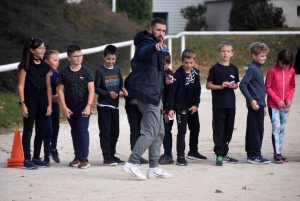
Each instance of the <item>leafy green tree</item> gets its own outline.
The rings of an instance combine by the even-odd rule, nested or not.
[[[242,0],[244,1],[236,0],[232,0],[232,7],[230,13],[230,17],[229,22],[231,31],[259,30],[264,30],[273,29],[279,27],[283,27],[285,21],[285,17],[283,14],[282,8],[276,7],[271,3],[268,3],[267,0]]]
[[[148,28],[149,24],[149,23],[152,19],[152,0],[116,0],[116,8],[117,12],[125,12],[128,16],[131,19],[140,24],[145,24]],[[112,1],[113,0],[101,0],[106,3],[108,3],[111,7]],[[94,0],[96,1],[98,0]]]
[[[185,29],[187,31],[195,31],[206,30],[208,26],[207,27],[206,21],[206,17],[203,16],[206,12],[207,9],[205,5],[200,4],[197,6],[188,6],[185,8],[181,9],[181,14],[187,21]]]

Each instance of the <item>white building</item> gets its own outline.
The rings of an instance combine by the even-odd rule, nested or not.
[[[152,11],[154,17],[159,17],[165,19],[167,23],[167,33],[170,34],[176,34],[180,32],[184,31],[186,24],[187,20],[182,17],[181,12],[180,12],[182,8],[186,8],[188,6],[198,6],[198,4],[202,4],[205,2],[202,0],[153,0],[152,3],[153,6]]]
[[[232,1],[230,0],[204,0],[207,10],[206,14],[207,20],[206,22],[208,26],[208,30],[211,31],[228,31],[229,29],[229,18],[231,7]],[[286,16],[286,20],[285,24],[289,27],[300,27],[300,0],[269,0],[269,2],[274,4],[275,7],[281,7],[283,10],[284,15]]]

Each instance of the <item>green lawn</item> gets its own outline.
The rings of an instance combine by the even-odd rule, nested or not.
[[[248,66],[252,62],[249,51],[249,46],[252,42],[256,42],[256,41],[265,43],[269,47],[270,51],[268,55],[267,60],[262,69],[266,73],[267,69],[276,62],[276,58],[277,54],[281,49],[288,48],[292,50],[295,55],[297,50],[300,45],[300,35],[235,35],[231,36],[227,35],[219,35],[217,36],[186,36],[186,44],[185,48],[189,48],[194,50],[197,54],[196,63],[196,67],[201,70],[202,77],[207,77],[208,71],[211,66],[218,62],[218,47],[219,43],[225,40],[230,42],[233,46],[234,50],[234,56],[231,60],[231,64],[232,63],[239,67],[241,77],[245,72],[243,69],[244,66]],[[172,55],[173,59],[173,70],[177,69],[181,65],[180,56],[180,39],[173,39]]]
[[[19,102],[18,98],[16,94],[0,92],[0,128],[3,128],[14,127],[22,124],[22,118],[21,109],[18,103]]]

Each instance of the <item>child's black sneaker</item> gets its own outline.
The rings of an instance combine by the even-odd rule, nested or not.
[[[207,160],[207,157],[206,157],[202,155],[197,151],[198,152],[193,153],[189,152],[186,158],[190,159],[191,160]]]
[[[187,166],[188,164],[188,162],[186,160],[184,156],[181,156],[177,158],[177,160],[176,165],[183,166]]]
[[[51,148],[51,156],[53,160],[57,163],[60,163],[60,160],[58,156],[59,155],[57,149],[53,150]]]
[[[113,157],[114,161],[119,165],[125,164],[125,161],[124,161],[117,157]]]
[[[38,169],[38,166],[34,164],[31,160],[25,160],[23,164],[22,169],[24,169],[33,170]]]
[[[80,163],[80,157],[79,156],[75,156],[74,160],[68,164],[70,165],[68,166],[74,167],[78,167],[78,166]]]
[[[50,167],[50,157],[48,156],[44,156],[44,162],[48,164]]]
[[[142,157],[140,159],[140,164],[149,164],[149,161]]]
[[[43,162],[40,158],[34,159],[33,157],[32,162],[36,165],[42,167],[49,167],[50,165],[50,163],[48,163],[44,161]]]
[[[222,166],[223,164],[223,156],[217,156],[216,161],[216,165],[218,166]]]
[[[281,155],[281,157],[284,163],[285,162],[289,162],[289,159]]]
[[[162,165],[171,164],[173,164],[174,163],[173,156],[169,156],[165,154],[164,154],[160,156],[158,163]]]
[[[118,163],[113,159],[115,158],[109,157],[108,158],[104,158],[103,164],[105,165],[112,166],[116,166]]]
[[[281,154],[274,154],[273,161],[275,164],[283,164],[283,160]]]
[[[238,161],[238,160],[233,158],[227,154],[227,155],[223,157],[223,161],[233,163],[237,163]]]
[[[79,165],[78,166],[79,169],[85,169],[91,166],[90,165],[90,164],[87,158],[82,158],[80,161]]]

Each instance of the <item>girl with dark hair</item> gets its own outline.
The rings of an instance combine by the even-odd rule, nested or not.
[[[284,137],[284,132],[287,119],[289,114],[289,110],[292,103],[293,96],[295,91],[295,71],[292,67],[293,59],[293,53],[288,49],[284,49],[279,51],[276,64],[269,69],[267,75],[265,83],[266,90],[267,96],[267,102],[269,114],[271,120],[272,128],[272,143],[274,151],[274,155],[273,159],[275,164],[281,164],[284,162],[288,162],[289,160],[281,155],[282,148]]]
[[[37,169],[38,166],[45,167],[49,166],[49,164],[41,160],[40,157],[41,146],[43,141],[43,135],[46,117],[47,116],[51,115],[52,109],[52,98],[50,80],[50,69],[49,65],[45,63],[43,59],[45,52],[45,47],[44,42],[40,39],[31,37],[26,39],[23,47],[22,58],[18,68],[18,88],[20,104],[23,117],[23,127],[22,142],[25,159],[22,168],[25,169]],[[30,144],[34,121],[35,123],[35,131],[34,148],[32,160],[31,161]]]

